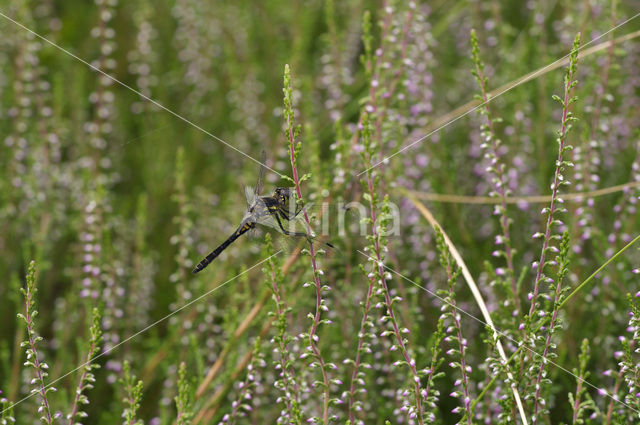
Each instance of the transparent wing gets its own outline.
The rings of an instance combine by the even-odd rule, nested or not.
[[[254,216],[255,222],[260,225],[256,228],[258,229],[272,233],[274,244],[286,252],[291,252],[296,249],[308,248],[308,243],[312,242],[317,249],[322,249],[326,251],[334,251],[334,246],[326,241],[326,234],[319,238],[313,229],[311,235],[306,232],[306,224],[300,210],[297,215],[290,214],[291,219],[287,220],[283,215],[276,212],[272,214],[262,214],[258,216]],[[260,207],[267,209],[262,198],[258,198],[256,204]],[[304,208],[308,212],[315,207],[309,205]]]
[[[256,200],[255,189],[250,186],[244,186],[244,193],[248,207],[250,207],[255,201]]]
[[[338,251],[333,244],[328,242],[325,237],[312,236],[307,238],[306,233],[304,233],[297,235],[286,235],[281,232],[274,229],[266,230],[266,228],[260,226],[258,227],[264,229],[272,234],[272,239],[274,246],[286,253],[293,253],[294,251],[305,250],[309,250],[309,242],[313,243],[314,248],[316,252],[322,252],[333,256]]]
[[[257,223],[263,226],[275,229],[276,230],[281,233],[282,232],[278,223],[274,216],[270,215],[265,215],[267,216],[260,217],[257,221]]]
[[[255,197],[259,196],[262,192],[264,184],[264,180],[266,169],[265,163],[266,161],[266,152],[263,150],[260,157],[260,164],[258,173],[257,180],[254,190],[254,195]]]
[[[306,226],[304,222],[300,217],[289,220],[284,219],[282,216],[274,215],[268,215],[270,216],[261,217],[257,222],[263,226],[273,229],[276,232],[282,234],[285,238],[290,237],[301,237],[307,239],[311,239],[315,237],[315,233],[308,234],[306,230]]]

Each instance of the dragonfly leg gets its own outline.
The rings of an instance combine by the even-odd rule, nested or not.
[[[281,230],[285,235],[303,237],[309,238],[307,234],[302,232],[291,232],[285,229],[282,224],[279,214],[275,214],[275,217]]]
[[[296,209],[292,214],[289,208],[282,207],[278,208],[278,210],[286,220],[290,221],[294,218],[297,218],[304,208],[300,205],[299,205],[295,207],[297,208]]]

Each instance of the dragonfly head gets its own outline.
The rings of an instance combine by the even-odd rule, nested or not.
[[[288,188],[281,187],[277,187],[275,190],[274,196],[279,204],[284,206],[288,206],[291,195],[291,190]]]

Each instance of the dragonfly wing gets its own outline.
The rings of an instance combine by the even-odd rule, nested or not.
[[[277,219],[272,215],[268,214],[261,217],[257,220],[257,223],[263,226],[267,227],[272,228],[281,233],[282,233],[282,231],[279,224]],[[285,224],[286,223],[282,223],[282,219],[281,221],[281,222],[284,228]]]
[[[295,219],[296,220],[286,220],[279,212],[260,218],[257,222],[262,225],[273,229],[279,233],[291,237],[308,237],[303,221]]]
[[[257,180],[254,190],[254,195],[255,197],[259,196],[262,192],[264,184],[264,181],[266,169],[265,161],[266,163],[266,152],[263,150],[260,157],[260,164],[258,173]]]
[[[280,231],[276,232],[271,230],[273,236],[272,239],[274,246],[286,253],[291,253],[297,250],[305,249],[309,249],[309,242],[313,243],[314,249],[317,253],[321,251],[330,255],[335,255],[335,253],[340,251],[336,249],[333,244],[327,242],[324,238],[316,237],[307,237],[305,233],[298,235],[285,235]]]
[[[255,189],[250,186],[244,186],[244,193],[247,203],[248,206],[252,206],[256,199],[255,190]]]

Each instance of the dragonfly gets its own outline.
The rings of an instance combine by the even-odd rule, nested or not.
[[[311,241],[311,236],[306,233],[290,230],[290,223],[298,218],[303,208],[295,201],[295,196],[290,188],[282,187],[276,187],[272,196],[261,196],[264,184],[266,153],[262,151],[259,170],[256,184],[254,188],[245,187],[245,195],[248,207],[240,224],[236,230],[222,243],[197,264],[191,273],[196,274],[203,270],[228,247],[242,235],[255,228],[258,224],[274,228],[285,235],[299,237],[304,237]]]

